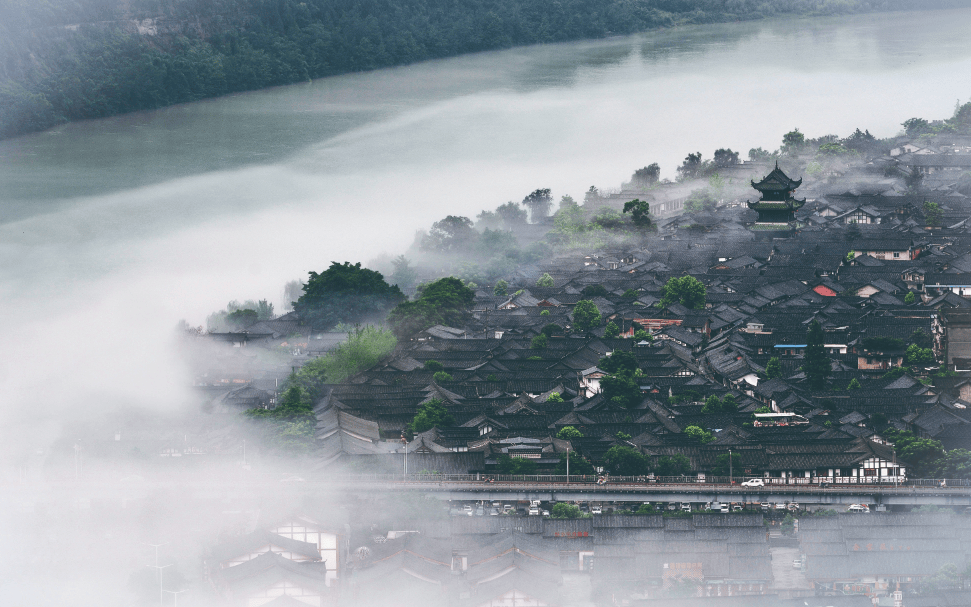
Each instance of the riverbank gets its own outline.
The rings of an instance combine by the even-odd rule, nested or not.
[[[233,93],[477,52],[543,43],[602,38],[686,25],[746,21],[788,15],[813,16],[879,11],[969,6],[968,0],[937,0],[933,2],[891,0],[876,7],[862,0],[787,0],[768,5],[740,5],[729,9],[717,2],[699,2],[688,8],[672,2],[581,0],[551,5],[532,0],[504,5],[476,3],[472,6],[405,1],[390,9],[373,7],[362,1],[341,8],[325,0],[284,2],[224,3],[199,11],[163,1],[154,12],[120,3],[112,8],[86,9],[83,2],[72,9],[9,8],[0,13],[0,84],[0,139],[41,131],[61,123],[151,109]]]

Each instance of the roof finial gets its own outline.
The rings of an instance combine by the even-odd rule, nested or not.
[[[778,163],[778,159],[776,159],[775,164],[775,169],[778,170],[779,168]]]

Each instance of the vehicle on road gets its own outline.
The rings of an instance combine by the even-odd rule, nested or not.
[[[786,510],[786,504],[782,503],[776,503],[774,507],[776,511],[782,511]]]
[[[791,512],[798,512],[800,509],[799,503],[793,502],[788,504],[788,510]]]
[[[869,513],[870,511],[869,506],[865,504],[851,504],[847,510],[848,513]]]
[[[732,512],[740,512],[743,510],[743,506],[740,504],[732,503],[731,508]]]
[[[753,478],[748,480],[741,483],[741,486],[748,487],[764,487],[765,485],[763,480],[759,478]]]
[[[721,503],[723,504],[720,504],[719,512],[722,513],[729,513],[730,511],[730,504],[726,503]]]
[[[538,507],[534,506],[530,506],[528,511],[528,515],[531,516],[536,516],[540,515],[540,512]]]
[[[590,507],[590,514],[602,514],[602,506],[599,504],[595,504]]]
[[[771,508],[771,504],[769,503],[764,502],[760,504],[760,509],[764,512],[768,512]]]
[[[690,502],[681,502],[680,507],[681,511],[686,512],[690,512],[691,510],[691,506]]]
[[[463,512],[469,516],[473,516],[473,509],[472,505],[468,504],[467,504],[463,506]]]
[[[504,504],[502,508],[502,512],[503,514],[507,514],[514,511],[514,509],[513,505],[509,504]]]

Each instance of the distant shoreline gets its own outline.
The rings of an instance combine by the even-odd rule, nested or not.
[[[760,12],[764,7],[743,8],[737,13],[695,8],[689,11],[664,2],[604,0],[575,0],[557,9],[534,0],[511,3],[498,13],[490,5],[471,12],[445,2],[420,3],[406,0],[398,5],[396,14],[374,13],[361,1],[339,8],[326,0],[283,2],[223,6],[221,14],[201,14],[163,2],[165,17],[123,13],[120,3],[109,16],[101,12],[86,20],[83,6],[70,14],[27,14],[34,8],[0,9],[0,39],[8,42],[0,51],[0,140],[41,131],[60,124],[159,108],[237,93],[475,53],[549,43],[597,40],[680,27],[757,21],[775,17],[817,17],[864,13],[970,7],[971,0],[891,0],[878,9],[861,0],[848,0],[835,9],[823,0],[786,0],[775,3],[771,11]]]

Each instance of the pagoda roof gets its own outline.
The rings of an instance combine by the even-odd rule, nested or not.
[[[761,192],[768,191],[791,191],[799,187],[802,183],[802,179],[794,180],[787,176],[778,166],[778,162],[773,170],[759,182],[751,182],[752,187]]]
[[[792,198],[782,201],[772,201],[760,200],[753,202],[750,201],[746,203],[749,208],[753,210],[789,210],[794,211],[800,209],[806,202],[805,198],[801,200]]]

